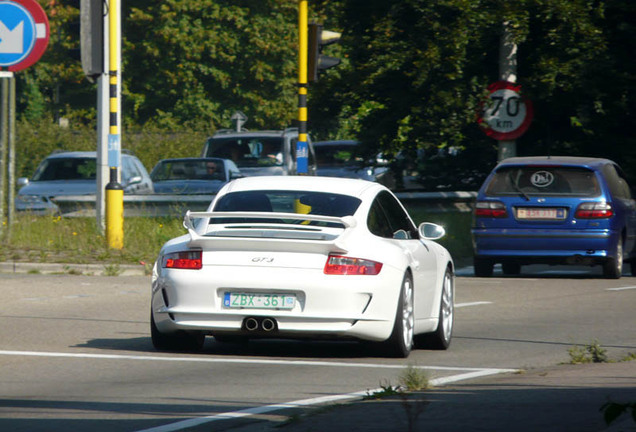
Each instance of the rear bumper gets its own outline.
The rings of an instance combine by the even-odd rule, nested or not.
[[[164,270],[162,275],[153,282],[152,311],[157,328],[164,333],[171,333],[182,330],[189,331],[201,331],[208,334],[239,335],[258,337],[318,338],[351,338],[378,341],[387,340],[393,328],[403,274],[386,265],[380,276],[326,276],[320,271],[309,271],[305,269],[287,269],[282,279],[275,269],[226,268],[217,265],[210,271],[197,274],[187,270]],[[230,291],[256,293],[273,292],[291,294],[296,297],[296,304],[292,310],[261,309],[227,309],[223,303],[224,293]],[[276,324],[276,331],[247,331],[245,322],[247,318],[254,318],[258,321],[271,318]]]
[[[575,262],[588,261],[592,263],[605,261],[616,249],[620,237],[620,233],[609,230],[542,230],[520,229],[472,229],[473,245],[476,257],[492,259],[496,261],[514,260],[528,262]]]

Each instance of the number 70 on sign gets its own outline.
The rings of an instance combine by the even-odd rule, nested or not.
[[[499,81],[492,84],[488,87],[489,93],[489,97],[480,105],[479,122],[480,126],[488,136],[498,140],[512,140],[517,138],[523,134],[528,128],[531,122],[533,115],[533,111],[531,102],[520,95],[520,90],[521,86],[507,81]]]

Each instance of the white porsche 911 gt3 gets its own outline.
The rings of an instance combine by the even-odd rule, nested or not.
[[[206,212],[188,212],[183,221],[189,233],[166,242],[152,270],[151,331],[153,345],[160,350],[201,350],[206,335],[212,335],[219,341],[245,340],[251,338],[339,338],[380,342],[389,356],[407,357],[414,345],[446,350],[451,342],[454,317],[454,264],[449,252],[435,241],[445,235],[442,227],[427,222],[416,226],[398,199],[383,185],[362,180],[303,176],[296,177],[278,176],[274,177],[249,177],[232,181],[220,190]]]

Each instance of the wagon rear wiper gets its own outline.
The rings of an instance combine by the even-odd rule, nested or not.
[[[512,178],[511,173],[508,173],[508,178],[509,176],[510,183],[515,192],[518,192],[526,201],[530,201],[530,197],[522,190]]]

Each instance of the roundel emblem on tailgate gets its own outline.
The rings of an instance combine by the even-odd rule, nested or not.
[[[552,184],[554,180],[554,175],[547,171],[538,171],[533,173],[530,179],[531,183],[536,187],[541,188],[546,187]]]

